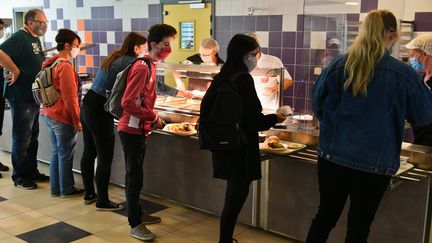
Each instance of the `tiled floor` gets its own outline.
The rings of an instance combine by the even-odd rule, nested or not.
[[[3,176],[0,180],[0,242],[45,242],[49,243],[66,242],[88,242],[93,243],[116,242],[141,242],[129,236],[129,226],[124,212],[117,213],[96,211],[94,205],[84,205],[82,197],[70,198],[60,198],[50,197],[49,190],[49,183],[38,183],[38,190],[25,190],[14,187],[11,178],[11,171],[1,172]],[[142,204],[144,208],[158,216],[162,217],[162,223],[148,226],[150,230],[158,236],[155,242],[176,243],[198,243],[217,242],[219,221],[217,217],[164,200],[142,195]],[[242,243],[290,243],[295,241],[243,225],[237,225],[234,237]],[[110,198],[117,202],[124,202],[124,189],[116,186],[110,186]],[[0,160],[11,168],[10,154],[0,151]],[[75,174],[76,186],[82,189],[81,175]],[[46,164],[40,163],[39,169],[48,175],[48,168]]]

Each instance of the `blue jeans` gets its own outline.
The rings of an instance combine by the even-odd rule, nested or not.
[[[50,137],[52,150],[50,164],[50,179],[51,193],[58,195],[67,195],[71,193],[75,190],[74,185],[74,179],[72,170],[73,164],[73,158],[76,142],[76,132],[73,126],[56,121],[44,115],[44,118],[48,127],[48,132]]]
[[[12,178],[15,182],[16,179],[31,179],[39,174],[37,167],[37,154],[38,146],[39,124],[39,114],[40,106],[33,102],[18,102],[8,101],[11,109],[12,120],[13,124],[12,129],[12,159],[13,169]]]

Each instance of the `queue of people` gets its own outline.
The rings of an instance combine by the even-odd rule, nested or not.
[[[159,83],[156,76],[156,66],[171,54],[171,46],[178,32],[171,25],[159,24],[150,27],[147,38],[138,32],[129,33],[120,48],[109,55],[103,62],[90,89],[80,105],[80,82],[70,60],[78,55],[81,39],[73,30],[59,29],[55,38],[58,54],[46,60],[39,37],[45,34],[48,21],[43,10],[32,9],[24,17],[24,27],[0,45],[0,65],[10,72],[4,76],[6,83],[5,96],[11,108],[13,126],[12,149],[13,180],[16,187],[35,190],[38,181],[50,181],[51,197],[68,197],[82,195],[86,204],[96,203],[96,209],[102,211],[122,210],[124,206],[109,199],[108,189],[114,150],[115,132],[114,119],[103,107],[112,89],[118,73],[130,66],[121,105],[123,111],[119,119],[117,130],[123,149],[126,170],[125,189],[127,213],[131,236],[144,241],[152,240],[156,237],[145,225],[161,222],[161,218],[142,211],[139,201],[143,180],[143,167],[146,151],[146,140],[151,130],[164,128],[164,122],[154,110],[158,86],[164,86],[173,95],[197,97],[183,89],[175,89]],[[314,113],[320,121],[320,138],[318,150],[318,173],[320,205],[310,227],[306,242],[326,242],[328,235],[337,222],[349,196],[351,200],[346,242],[366,242],[376,212],[391,178],[399,168],[399,160],[405,119],[412,124],[417,142],[430,146],[432,121],[432,94],[430,90],[432,75],[432,34],[417,37],[406,46],[409,50],[411,67],[390,56],[389,50],[398,40],[397,22],[394,14],[385,10],[373,10],[365,17],[356,40],[344,55],[336,55],[315,82],[312,97]],[[202,41],[198,54],[186,59],[193,64],[222,65],[220,72],[215,76],[203,98],[217,91],[227,81],[237,86],[244,112],[240,124],[246,135],[246,144],[240,148],[212,151],[213,177],[225,180],[227,185],[220,223],[220,243],[234,242],[233,233],[238,216],[248,195],[251,182],[261,178],[258,141],[258,131],[266,130],[286,119],[286,114],[276,112],[279,89],[278,78],[272,74],[256,78],[249,74],[256,68],[279,68],[284,66],[278,58],[262,53],[256,34],[236,34],[228,43],[226,63],[218,55],[219,47],[216,41],[209,38]],[[53,84],[61,95],[55,105],[42,107],[42,114],[47,124],[51,143],[50,178],[37,170],[37,159],[40,108],[33,98],[31,87],[37,72],[53,65]],[[81,160],[81,167],[84,189],[75,188],[72,170],[73,156],[78,132],[83,132],[84,148]],[[285,71],[284,90],[294,83],[289,73]],[[263,114],[263,108],[269,109],[271,114]],[[97,169],[94,175],[94,162],[97,157]],[[424,73],[423,79],[413,68]]]

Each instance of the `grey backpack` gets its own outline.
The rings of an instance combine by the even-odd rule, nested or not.
[[[36,76],[35,80],[32,85],[32,90],[33,96],[36,102],[40,105],[47,106],[51,106],[56,103],[60,94],[58,90],[54,86],[52,78],[52,69],[59,63],[63,61],[68,61],[67,59],[61,58],[57,58],[52,64],[39,72]]]
[[[149,60],[145,58],[137,58],[123,70],[117,74],[113,87],[110,94],[107,99],[104,105],[104,109],[114,117],[114,118],[119,119],[123,111],[121,104],[122,99],[126,88],[127,79],[129,71],[134,64],[138,61],[144,61],[148,67],[150,72],[148,77],[152,77],[151,69],[151,65]]]

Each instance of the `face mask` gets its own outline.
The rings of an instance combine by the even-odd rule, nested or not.
[[[209,55],[205,56],[200,54],[201,60],[202,58],[203,63],[213,63],[213,60],[212,55]]]
[[[256,68],[257,64],[257,60],[255,56],[247,55],[247,56],[244,60],[243,59],[244,63],[248,69],[248,72],[250,72],[254,69]]]
[[[157,53],[158,58],[163,61],[164,60],[169,56],[172,50],[171,51],[171,47],[160,47],[159,51]]]
[[[4,30],[0,30],[0,38],[1,40],[4,36]]]
[[[47,30],[47,25],[37,25],[33,30],[37,35],[38,36],[44,36]]]
[[[80,52],[80,48],[72,48],[72,51],[71,49],[70,53],[72,57],[72,58],[76,58],[76,57],[79,53]]]
[[[145,53],[141,53],[143,54],[138,54],[137,58],[138,57],[139,58],[143,58],[145,55]]]
[[[410,63],[413,68],[417,71],[422,72],[424,72],[424,65],[419,62],[417,57],[413,57],[409,58]]]

